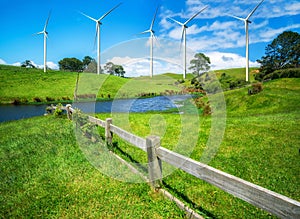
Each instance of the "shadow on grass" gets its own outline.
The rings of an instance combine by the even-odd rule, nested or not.
[[[184,194],[173,188],[168,184],[166,182],[162,181],[163,186],[172,193],[178,198],[179,198],[190,205],[191,208],[198,211],[198,213],[200,212],[203,216],[204,214],[206,219],[207,218],[217,219],[217,217],[215,215],[196,204],[191,200]]]
[[[125,160],[129,161],[134,164],[134,166],[138,168],[138,170],[143,172],[143,174],[147,174],[148,173],[148,169],[144,166],[141,164],[136,160],[129,154],[123,150],[118,146],[118,142],[113,142],[111,147],[110,145],[110,150],[112,150],[112,152],[122,156],[124,159],[124,157],[128,159]]]
[[[192,208],[192,209],[196,210],[202,214],[203,215],[205,215],[205,218],[210,218],[217,219],[217,217],[210,212],[206,210],[200,206],[196,204],[191,200],[184,194],[171,187],[171,186],[166,183],[167,182],[162,181],[163,186],[177,197],[184,201],[184,202],[189,204]],[[138,169],[138,170],[143,172],[143,174],[148,174],[148,169],[144,166],[142,165],[129,154],[127,153],[118,146],[118,142],[114,142],[113,141],[112,146],[108,146],[112,152],[116,153],[116,154],[120,155],[128,161],[132,162]]]

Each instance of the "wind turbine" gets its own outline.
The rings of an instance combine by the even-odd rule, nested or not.
[[[178,24],[182,26],[182,31],[181,44],[183,41],[184,45],[184,49],[183,53],[184,53],[183,59],[184,65],[184,72],[183,77],[185,80],[186,76],[186,29],[189,27],[187,26],[190,21],[191,21],[202,12],[209,6],[206,6],[203,8],[198,12],[190,18],[183,23],[180,22],[172,18],[168,18],[170,19]]]
[[[155,38],[155,34],[154,36],[155,30],[154,32],[153,27],[157,13],[158,9],[158,7],[157,7],[153,18],[149,29],[145,31],[141,32],[141,34],[150,33],[150,76],[152,79],[153,75],[153,39]]]
[[[248,27],[249,23],[252,23],[249,19],[260,5],[261,5],[264,0],[262,0],[248,15],[246,18],[242,18],[235,16],[230,15],[230,16],[239,20],[244,21],[245,25],[246,41],[246,81],[248,82],[250,80],[249,69],[249,38]]]
[[[98,44],[97,53],[97,74],[100,74],[100,60],[101,62],[100,55],[100,26],[102,25],[101,20],[103,19],[114,10],[122,4],[123,3],[120,3],[114,7],[110,10],[104,14],[98,19],[96,19],[81,12],[80,13],[91,20],[95,22],[96,22],[96,30],[95,43],[97,38],[97,46]],[[98,38],[96,37],[98,36]]]
[[[43,31],[36,33],[37,35],[42,34],[44,35],[44,72],[46,72],[47,68],[47,62],[46,64],[47,56],[47,40],[48,36],[47,27],[51,13],[51,12],[50,10],[48,17],[44,26],[44,27]]]

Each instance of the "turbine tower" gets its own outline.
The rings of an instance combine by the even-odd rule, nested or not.
[[[198,12],[190,18],[183,23],[180,22],[172,18],[168,18],[170,19],[178,24],[182,26],[182,31],[181,44],[183,41],[184,46],[182,47],[184,47],[183,56],[184,70],[183,77],[185,80],[186,76],[186,71],[187,73],[186,66],[186,29],[189,27],[187,26],[190,21],[191,21],[202,12],[209,6],[206,6],[203,8]]]
[[[153,29],[153,27],[157,13],[158,9],[158,7],[157,7],[153,18],[149,29],[145,31],[141,32],[141,34],[150,33],[150,76],[152,79],[153,75],[153,41],[155,37],[154,33],[156,32]]]
[[[250,18],[257,9],[262,3],[265,0],[262,0],[248,15],[246,18],[242,18],[230,15],[230,16],[239,20],[244,21],[245,25],[246,41],[246,81],[248,82],[250,80],[249,69],[249,39],[248,26],[250,22],[251,24]]]
[[[36,33],[37,35],[42,34],[44,35],[44,72],[46,72],[47,68],[47,41],[48,35],[47,28],[49,20],[51,13],[51,12],[50,10],[48,17],[44,26],[44,27],[43,31]]]
[[[101,65],[100,62],[101,61],[100,54],[100,32],[101,20],[103,19],[114,10],[122,4],[123,3],[120,3],[113,8],[107,12],[98,19],[96,19],[81,12],[80,13],[91,20],[95,22],[96,22],[96,30],[95,43],[97,38],[97,74],[100,74]]]

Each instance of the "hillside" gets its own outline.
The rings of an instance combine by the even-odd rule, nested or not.
[[[263,83],[263,91],[257,94],[253,95],[248,95],[248,87],[228,91],[224,92],[226,103],[227,112],[230,116],[239,115],[256,115],[269,114],[286,113],[295,112],[299,111],[300,107],[300,78],[283,78]]]
[[[77,72],[48,71],[46,74],[40,69],[31,69],[12,66],[0,65],[0,104],[15,103],[57,102],[73,100],[77,77]],[[169,75],[160,75],[154,76],[151,80],[149,77],[125,78],[104,74],[99,75],[87,73],[80,73],[77,94],[83,98],[90,97],[97,97],[98,99],[117,98],[127,98],[139,96],[143,96],[146,93],[150,93],[154,95],[170,91],[175,93],[181,90],[181,86],[176,84],[177,79]]]
[[[74,135],[73,124],[66,119],[48,116],[9,122],[0,123],[0,157],[2,161],[0,175],[3,180],[0,183],[0,216],[5,217],[65,217],[69,218],[80,217],[127,217],[134,218],[139,216],[161,218],[183,218],[183,214],[176,206],[150,190],[146,184],[131,184],[119,182],[100,173],[85,158]],[[226,129],[217,153],[208,164],[216,168],[299,201],[299,138],[300,78],[272,80],[263,84],[263,91],[254,95],[248,95],[248,87],[226,91],[224,93],[227,109]],[[202,215],[212,218],[274,218],[270,214],[240,200],[215,187],[181,171],[177,170],[164,178],[164,188]],[[164,132],[151,129],[150,119],[156,118],[166,122],[166,133],[162,138],[162,146],[171,148],[177,143],[182,125],[180,114],[166,113],[161,114],[153,113],[131,113],[124,125],[121,114],[99,114],[100,118],[112,117],[114,124],[140,136],[146,136],[152,133],[160,134]],[[118,86],[114,77],[107,76],[107,81],[89,74],[80,79],[84,86],[81,93],[98,92],[91,89],[93,84],[98,85],[103,82],[107,83],[107,89],[123,91],[144,89],[143,85],[150,79],[142,76],[138,82],[130,79],[119,78]],[[211,116],[201,117],[199,137],[190,157],[200,161],[210,135]],[[114,151],[129,161],[147,162],[145,154],[114,136]],[[158,76],[150,86],[159,87],[173,86],[166,77]],[[54,79],[60,74],[67,74],[57,72],[49,77]],[[25,79],[34,76],[22,73]],[[72,76],[76,80],[76,73],[66,73]],[[40,77],[44,77],[39,72],[35,72]]]

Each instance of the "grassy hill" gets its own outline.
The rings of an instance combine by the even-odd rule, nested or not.
[[[226,73],[224,74],[229,75],[238,79],[242,79],[245,80],[245,68],[234,68],[230,69],[226,69],[216,70],[214,72],[219,79],[223,73]],[[254,67],[250,68],[249,67],[250,75],[250,81],[253,81],[254,79],[254,74],[257,73],[257,68],[252,68]]]
[[[142,216],[146,218],[182,218],[184,214],[174,205],[153,192],[144,184],[129,184],[116,181],[97,171],[84,157],[74,135],[73,124],[63,118],[40,117],[18,121],[0,123],[0,195],[0,217],[57,217],[72,218],[77,217],[106,218],[123,217],[138,218]],[[270,81],[263,84],[263,91],[254,95],[248,95],[248,87],[224,91],[227,111],[226,127],[222,142],[216,155],[209,163],[209,165],[294,199],[300,201],[300,165],[299,161],[300,105],[300,78],[288,78]],[[164,187],[189,206],[209,218],[275,218],[267,213],[228,194],[223,191],[181,171],[178,170],[164,179]],[[45,74],[39,70],[0,66],[1,88],[0,99],[10,102],[12,97],[33,98],[41,92],[45,93],[40,97],[45,98],[51,90],[53,97],[64,97],[68,91],[73,96],[77,73],[55,72]],[[102,75],[81,74],[79,94],[96,93],[98,97],[113,94],[118,97],[134,95],[141,92],[159,92],[168,89],[181,89],[173,84],[180,76],[169,74],[156,76],[149,84],[149,77],[140,77],[135,80]],[[162,138],[162,146],[170,148],[179,139],[182,122],[179,114],[165,113],[158,115],[154,113],[130,113],[127,124],[123,124],[120,118],[125,115],[117,114],[99,114],[101,118],[113,117],[113,123],[142,137],[153,133],[150,121],[154,118],[165,121],[167,126],[166,133]],[[199,137],[190,158],[200,160],[210,134],[211,116],[201,117]],[[114,149],[125,159],[132,159],[144,164],[146,157],[141,151],[114,137],[114,143],[121,150]],[[228,70],[228,74],[243,76],[240,70]],[[165,132],[156,130],[157,135]],[[8,91],[14,90],[14,96]],[[56,89],[52,90],[53,85],[57,85]],[[68,90],[71,85],[72,91]],[[219,74],[225,73],[221,70]]]
[[[0,65],[0,102],[2,104],[15,102],[20,103],[47,102],[60,102],[69,100],[73,100],[77,77],[77,73],[73,72],[51,71],[45,73],[40,69],[29,69],[12,66]],[[139,96],[143,93],[148,93],[159,94],[166,91],[166,90],[176,92],[180,91],[181,89],[180,85],[176,85],[177,77],[181,76],[171,76],[171,74],[154,76],[153,78],[146,77],[132,78],[122,78],[110,75],[103,74],[99,75],[87,73],[80,73],[77,94],[83,96],[95,96],[99,99],[115,98],[127,98]]]

